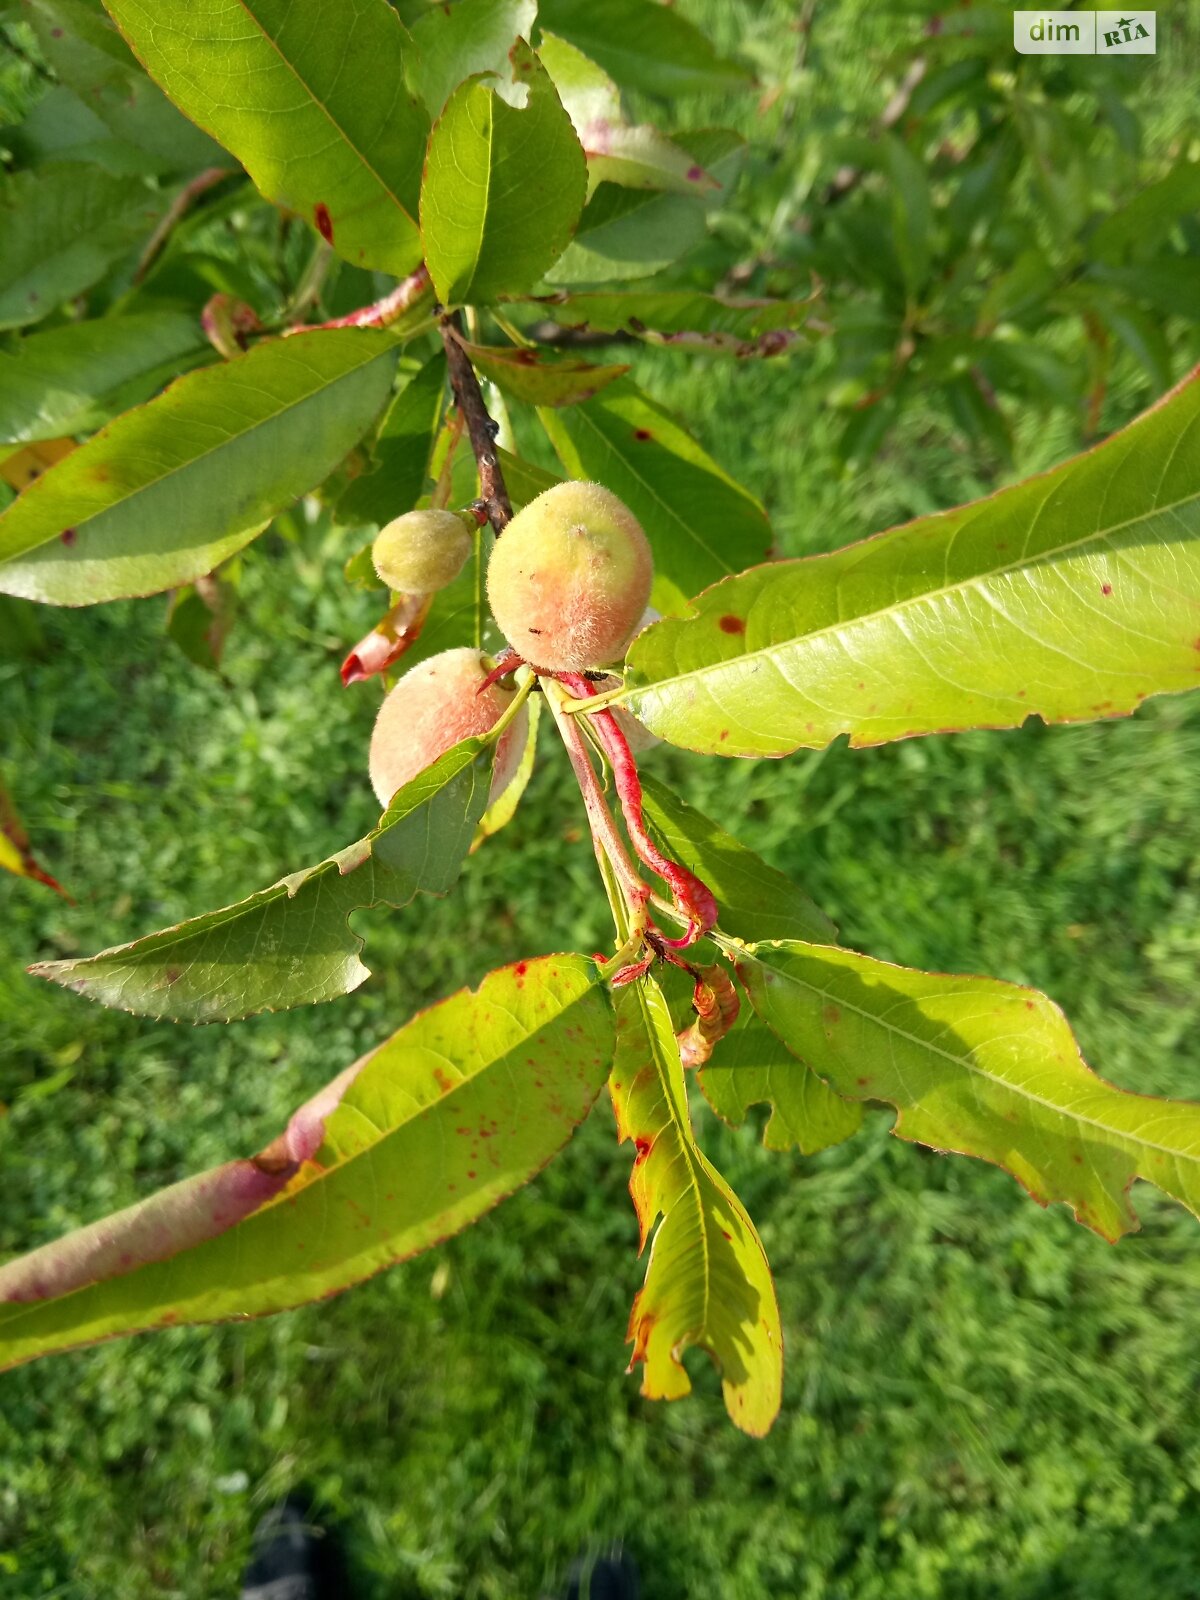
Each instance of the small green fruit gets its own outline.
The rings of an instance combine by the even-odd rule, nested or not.
[[[545,491],[516,514],[496,543],[488,569],[488,597],[497,625],[520,656],[550,671],[579,671],[619,659],[647,604],[653,579],[653,559],[640,523],[617,497],[599,484],[569,481]]]
[[[478,693],[489,667],[476,649],[466,647],[447,650],[425,660],[404,674],[382,703],[373,731],[369,759],[370,780],[381,805],[386,806],[403,785],[462,739],[488,732],[511,703],[513,692],[495,684]],[[497,742],[490,798],[500,795],[514,777],[528,738],[528,713],[524,706]]]
[[[406,594],[429,594],[446,587],[457,577],[473,551],[473,539],[466,520],[456,512],[423,509],[408,512],[386,525],[377,536],[372,547],[372,557],[377,574],[391,590]]]

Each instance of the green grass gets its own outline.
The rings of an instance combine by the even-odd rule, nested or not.
[[[643,1564],[648,1600],[754,1600],[767,1595],[904,1600],[1183,1600],[1195,1594],[1200,1454],[1195,1427],[1200,1240],[1193,1220],[1146,1189],[1136,1193],[1144,1231],[1114,1247],[1031,1203],[1001,1171],[901,1145],[880,1113],[855,1140],[814,1160],[770,1155],[696,1106],[702,1141],[758,1220],[779,1281],[787,1345],[784,1411],[765,1444],[741,1438],[726,1423],[714,1373],[697,1361],[694,1398],[667,1408],[644,1403],[624,1369],[627,1307],[641,1279],[624,1152],[605,1102],[546,1174],[468,1234],[331,1302],[259,1323],[160,1334],[47,1361],[0,1378],[0,1596],[203,1600],[233,1593],[254,1517],[301,1479],[348,1528],[364,1596],[527,1600],[546,1591],[586,1540],[624,1536]],[[0,756],[46,862],[78,898],[74,906],[18,882],[0,884],[0,1254],[29,1246],[274,1135],[293,1106],[419,1006],[523,953],[600,946],[609,936],[577,800],[548,737],[530,793],[510,828],[473,858],[452,898],[359,917],[375,976],[343,1002],[220,1028],[175,1027],[108,1013],[24,976],[27,960],[89,951],[236,897],[355,838],[376,819],[364,765],[375,692],[338,686],[339,654],[372,622],[372,602],[336,577],[352,540],[313,528],[298,545],[270,536],[251,555],[224,684],[191,668],[163,639],[163,601],[38,614],[41,653],[0,663]],[[1175,698],[1124,722],[803,754],[783,763],[713,763],[660,749],[645,759],[806,887],[856,948],[915,966],[991,973],[1043,987],[1068,1011],[1091,1063],[1124,1088],[1200,1095],[1200,815],[1200,705]],[[928,415],[912,415],[875,464],[850,480],[830,466],[836,427],[804,362],[722,369],[644,356],[640,374],[768,504],[785,552],[823,549],[988,487],[992,473]],[[1073,427],[1023,428],[1024,468],[1070,453]],[[1113,424],[1134,407],[1132,378],[1110,400]]]

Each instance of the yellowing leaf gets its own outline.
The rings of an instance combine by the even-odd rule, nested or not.
[[[898,1108],[896,1134],[939,1150],[974,1155],[1007,1169],[1041,1204],[1062,1200],[1078,1219],[1111,1241],[1138,1225],[1127,1193],[1136,1177],[1151,1182],[1200,1216],[1200,1104],[1128,1093],[1101,1079],[1085,1064],[1062,1012],[1043,994],[998,980],[918,972],[829,946],[782,942],[759,945],[737,964],[755,1009],[791,1051],[849,1100],[883,1100]]]
[[[690,1345],[706,1349],[720,1368],[727,1411],[736,1425],[750,1435],[765,1436],[779,1411],[782,1383],[782,1335],[773,1282],[760,1238],[740,1201],[696,1145],[690,1122],[683,1071],[669,1010],[658,987],[648,977],[616,992],[617,1052],[610,1084],[621,1139],[634,1141],[637,1153],[630,1185],[644,1246],[657,1221],[644,1285],[635,1298],[627,1334],[634,1346],[631,1364],[644,1363],[642,1393],[651,1399],[685,1396],[692,1387],[681,1357]]]
[[[569,1138],[602,1087],[612,1056],[612,1020],[592,963],[580,956],[546,956],[488,974],[476,992],[465,990],[418,1015],[377,1049],[344,1071],[293,1116],[285,1132],[251,1159],[228,1162],[0,1267],[0,1367],[146,1328],[264,1315],[333,1294],[458,1232],[534,1176]]]

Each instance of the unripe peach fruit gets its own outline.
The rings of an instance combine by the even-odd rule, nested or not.
[[[553,486],[524,507],[511,521],[497,541],[488,566],[488,596],[497,625],[516,651],[535,665],[554,671],[575,671],[596,667],[620,657],[646,606],[653,579],[652,555],[642,527],[626,506],[612,493],[596,483],[568,482]]]
[[[427,659],[406,672],[382,703],[372,735],[369,759],[370,780],[381,805],[386,806],[401,787],[460,740],[488,732],[512,701],[513,692],[495,684],[478,693],[489,667],[478,651],[468,647],[450,649]],[[516,774],[528,736],[528,713],[524,706],[497,742],[490,798],[498,796]]]
[[[409,512],[388,523],[377,536],[372,547],[372,557],[378,577],[392,590],[407,594],[426,594],[436,592],[453,582],[472,553],[473,539],[463,516],[451,511],[422,509]]]

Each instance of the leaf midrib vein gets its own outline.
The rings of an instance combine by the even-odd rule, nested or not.
[[[1160,515],[1169,515],[1200,500],[1199,486],[1195,492],[1177,501],[1157,506],[1136,516],[1045,550],[1032,559],[1022,556],[1007,565],[974,574],[957,582],[928,589],[872,611],[863,611],[851,617],[718,661],[691,667],[626,689],[612,697],[608,704],[619,703],[635,695],[652,693],[670,685],[737,668],[746,662],[772,658],[777,654],[841,632],[851,626],[889,618],[927,601],[935,601],[1012,573],[1019,573],[1095,541],[1110,539],[1113,535]],[[819,560],[823,557],[808,557],[796,561],[797,567],[807,560]],[[680,621],[676,626],[685,627],[697,618]]]
[[[1095,1129],[1110,1139],[1126,1140],[1180,1161],[1200,1164],[1200,1155],[1159,1144],[1141,1134],[1127,1132],[1057,1104],[1037,1093],[986,1070],[975,1061],[974,1052],[966,1058],[921,1038],[844,998],[840,991],[824,988],[785,969],[769,968],[790,982],[838,1004],[866,1021],[911,1044],[941,1057],[960,1069],[978,1076],[1002,1090],[1028,1100],[1060,1116]],[[1099,1086],[1119,1095],[1128,1093],[1095,1074],[1079,1056],[1080,1061]],[[898,1107],[902,1115],[906,1107]]]
[[[238,431],[229,433],[203,451],[169,468],[79,520],[77,527],[83,528],[111,511],[128,506],[141,494],[157,488],[177,474],[189,471],[211,456],[239,441],[252,437],[258,429],[271,425],[298,407],[333,389],[346,379],[357,376],[382,355],[390,353],[392,346],[376,351],[366,359],[328,379]],[[9,560],[16,562],[53,541],[57,534],[51,533],[44,538],[7,558],[0,553],[0,564]],[[201,373],[209,373],[224,369],[218,368],[204,368]],[[52,482],[50,474],[46,474],[39,482]],[[15,510],[20,502],[18,498],[11,509]]]
[[[409,222],[416,228],[417,224],[392,187],[384,178],[319,96],[285,54],[250,7],[248,0],[235,0],[237,4],[276,54],[286,69],[309,97],[331,126]]]

